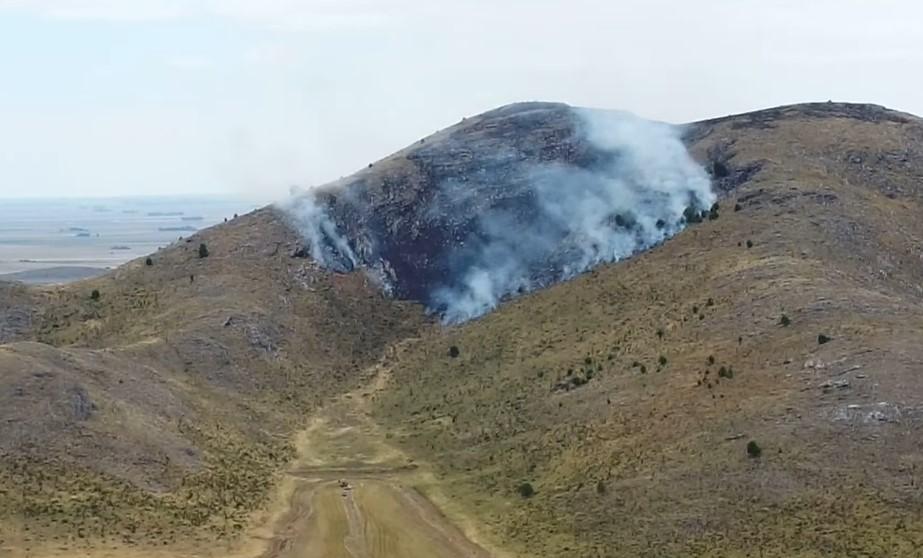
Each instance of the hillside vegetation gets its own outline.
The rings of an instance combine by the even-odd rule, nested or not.
[[[708,170],[720,201],[702,220],[648,251],[505,303],[483,318],[452,327],[438,325],[418,303],[389,297],[361,271],[339,273],[321,268],[284,212],[268,207],[197,234],[101,277],[62,287],[30,288],[0,282],[0,556],[298,556],[296,543],[319,531],[338,549],[358,522],[341,507],[354,500],[392,527],[371,533],[383,541],[420,516],[432,521],[415,548],[434,548],[426,533],[442,533],[455,549],[488,548],[498,557],[725,557],[918,556],[923,554],[923,450],[918,432],[923,422],[923,120],[877,107],[828,103],[786,107],[688,125],[684,138],[692,154]],[[517,123],[515,105],[468,120],[357,174],[349,183],[369,186],[369,203],[388,208],[377,225],[400,241],[406,237],[431,250],[406,204],[426,194],[432,161],[452,163],[439,141],[489,137],[492,146]],[[563,105],[528,105],[532,133],[545,146],[526,156],[556,158],[571,135],[554,131]],[[277,488],[281,533],[260,531]],[[351,501],[336,476],[343,470],[363,476]],[[395,179],[404,173],[417,178],[404,198]],[[411,271],[432,261],[417,251],[405,262]],[[397,543],[375,550],[393,558]],[[313,515],[311,504],[337,507]]]
[[[376,361],[388,345],[413,333],[422,322],[422,313],[412,305],[388,300],[361,274],[335,276],[318,269],[311,261],[291,256],[301,251],[300,241],[275,210],[261,210],[178,242],[151,256],[131,262],[111,275],[65,287],[31,290],[7,284],[2,292],[0,372],[0,549],[5,538],[27,546],[51,543],[68,548],[104,547],[109,544],[158,545],[192,541],[226,540],[243,529],[253,512],[265,504],[278,470],[294,456],[290,436],[323,400],[359,386],[362,370]]]
[[[917,119],[872,107],[814,105],[774,110],[695,125],[688,132],[691,150],[711,169],[722,192],[718,214],[650,252],[509,303],[491,315],[462,327],[435,330],[394,364],[392,389],[379,397],[377,414],[402,448],[438,466],[448,492],[479,512],[499,542],[514,543],[523,556],[915,556],[923,552],[923,456],[917,431],[923,419],[923,385],[920,381],[923,331],[923,206],[923,125]]]

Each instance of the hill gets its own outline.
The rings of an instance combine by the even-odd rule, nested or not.
[[[480,320],[454,328],[435,330],[393,365],[392,388],[377,400],[377,415],[405,450],[435,464],[447,490],[481,515],[497,537],[526,556],[916,556],[923,546],[923,500],[918,481],[922,456],[916,431],[923,419],[923,388],[918,377],[923,329],[920,205],[923,193],[923,121],[869,105],[814,104],[782,108],[690,125],[685,136],[692,153],[712,171],[720,197],[720,215],[629,261],[603,267],[574,280],[516,300]]]
[[[261,210],[187,238],[151,256],[130,263],[105,276],[59,288],[32,289],[8,284],[2,290],[0,365],[0,493],[0,539],[16,540],[27,546],[48,543],[66,548],[103,547],[110,544],[157,545],[180,541],[224,539],[243,528],[251,512],[265,503],[277,473],[294,455],[290,437],[307,413],[327,398],[358,386],[362,370],[376,361],[388,345],[414,332],[422,322],[422,312],[407,304],[385,299],[363,275],[337,276],[321,271],[311,261],[290,257],[302,243],[276,211]],[[209,256],[200,258],[199,245],[204,243]]]
[[[918,477],[923,458],[915,431],[923,418],[919,363],[923,361],[923,224],[923,121],[880,107],[831,103],[792,106],[691,124],[681,130],[639,124],[621,115],[527,102],[472,117],[284,208],[266,208],[194,235],[104,276],[61,287],[0,286],[0,549],[31,555],[171,555],[328,555],[362,533],[382,558],[417,552],[476,553],[464,536],[498,556],[915,556],[923,545],[923,502]],[[589,218],[563,230],[544,195],[574,178]],[[471,272],[491,269],[496,254],[518,261],[475,305],[457,306],[439,293],[471,294]],[[599,194],[600,180],[617,181],[640,203],[629,207]],[[519,226],[545,239],[518,255]],[[356,477],[355,492],[338,496],[338,474]],[[592,122],[634,126],[599,138]],[[478,196],[444,199],[461,180]],[[653,176],[662,188],[654,198],[636,189]],[[450,326],[433,323],[426,311],[458,323]],[[429,534],[406,530],[422,524],[438,526]]]

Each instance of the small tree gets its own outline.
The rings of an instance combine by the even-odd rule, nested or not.
[[[535,493],[533,486],[528,482],[523,482],[517,487],[517,491],[520,495],[520,496],[524,498],[528,498],[532,497]]]
[[[209,255],[209,251],[205,243],[200,243],[200,245],[198,249],[198,252],[199,258],[207,258]]]
[[[746,449],[748,456],[752,458],[758,458],[762,455],[762,450],[756,441],[752,440],[747,443]]]

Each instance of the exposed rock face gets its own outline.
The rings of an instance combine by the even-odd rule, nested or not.
[[[577,109],[554,103],[522,103],[487,112],[427,138],[351,177],[295,200],[289,208],[312,245],[311,254],[327,267],[345,271],[361,265],[372,270],[396,296],[422,301],[450,321],[461,321],[485,313],[504,297],[541,287],[569,277],[599,263],[620,259],[660,242],[684,227],[687,209],[699,214],[714,202],[706,173],[688,157],[675,127],[648,122],[623,113]]]

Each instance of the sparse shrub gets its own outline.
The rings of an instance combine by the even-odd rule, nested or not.
[[[752,458],[759,458],[762,453],[762,449],[756,441],[752,440],[747,443],[746,449],[748,456]]]
[[[646,374],[647,370],[645,365],[641,365],[640,368],[640,373],[642,374]]]
[[[207,258],[209,255],[209,251],[205,243],[200,243],[198,250],[199,259],[200,258]]]
[[[661,367],[666,366],[667,362],[668,362],[667,358],[663,355],[661,355],[658,360],[659,363]]]
[[[452,358],[456,358],[459,356],[460,352],[459,348],[457,346],[453,345],[449,348],[449,356]]]
[[[780,319],[779,323],[784,327],[788,327],[790,325],[791,321],[788,317],[787,315],[783,314]]]
[[[691,224],[700,223],[702,220],[700,213],[690,206],[685,209],[683,215],[687,223]]]
[[[742,206],[738,203],[736,203],[734,207],[734,211],[737,212],[741,210],[742,210]]]
[[[657,337],[661,340],[664,336],[664,331],[662,328],[658,328],[656,332]]]
[[[526,498],[531,498],[535,493],[533,486],[528,482],[523,482],[517,487],[517,491],[521,497]]]
[[[729,379],[733,378],[733,371],[731,367],[720,366],[718,373],[719,378],[725,378]]]
[[[151,266],[153,265],[153,261],[151,257],[147,257],[145,261],[145,265],[147,266]]]
[[[709,356],[707,359],[707,361],[709,365],[713,365],[715,363],[715,359],[713,355],[709,355]]]
[[[753,247],[753,241],[748,239],[746,242],[746,246],[748,249]]]
[[[97,289],[93,289],[90,296],[91,300],[96,301],[100,300],[100,291]]]
[[[601,495],[606,493],[607,491],[607,487],[604,481],[600,479],[597,483],[596,488],[596,492]]]
[[[706,303],[706,307],[711,307],[714,305],[714,301],[713,298],[708,298],[707,302]]]
[[[692,311],[694,315],[697,315],[699,311],[699,307],[696,305],[695,304],[692,308]]]
[[[832,339],[832,338],[824,334],[819,334],[817,340],[818,344],[821,345],[825,344],[833,340]]]

